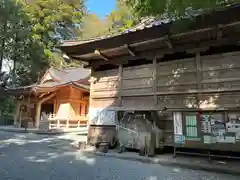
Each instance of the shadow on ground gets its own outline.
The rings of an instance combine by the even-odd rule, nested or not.
[[[225,179],[232,180],[236,180],[234,176],[220,175],[199,171],[187,170],[179,168],[167,167],[159,165],[147,164],[135,161],[130,161],[118,159],[108,158],[86,154],[72,145],[78,140],[84,139],[84,137],[77,135],[62,135],[54,136],[30,134],[4,133],[0,132],[0,179],[15,180],[32,180],[36,179],[43,180],[98,180],[109,180],[116,179],[120,180],[141,179],[151,180],[164,179],[162,180],[177,179],[189,180],[192,179],[217,179],[221,180]]]
[[[25,161],[35,163],[45,163],[45,166],[47,162],[56,163],[72,163],[77,161],[81,161],[81,163],[85,163],[88,165],[93,165],[96,163],[94,158],[89,155],[85,156],[83,152],[79,151],[79,149],[73,146],[77,141],[77,137],[69,137],[72,135],[60,135],[52,136],[31,134],[31,133],[26,134],[12,133],[8,133],[7,136],[1,137],[0,146],[0,156],[1,162],[4,158],[6,161],[10,159],[14,159],[18,162],[21,161]],[[79,141],[83,141],[85,138],[84,136],[74,135],[79,137]]]

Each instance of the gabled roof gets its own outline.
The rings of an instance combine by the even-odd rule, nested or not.
[[[89,77],[90,75],[90,71],[89,69],[85,69],[81,67],[77,68],[70,68],[62,70],[61,69],[57,69],[52,67],[53,68],[48,69],[44,75],[40,82],[40,84],[44,82],[44,77],[48,76],[47,75],[51,76],[52,80],[52,81],[61,83],[65,83],[69,82],[78,81]]]
[[[36,93],[50,92],[55,91],[61,87],[71,85],[84,91],[89,91],[90,86],[88,81],[90,76],[90,70],[88,69],[80,68],[76,68],[66,69],[62,70],[54,68],[49,68],[46,72],[39,83],[33,84],[28,86],[24,86],[15,88],[9,88],[5,89],[10,93],[19,94],[24,94],[33,91]],[[48,76],[50,76],[46,79],[43,79],[47,77]]]
[[[77,81],[85,79],[89,77],[90,75],[90,71],[89,69],[85,69],[81,67],[82,68],[70,68],[63,70],[67,73],[66,74],[62,76],[58,76],[61,80],[62,81],[66,82],[73,81]]]

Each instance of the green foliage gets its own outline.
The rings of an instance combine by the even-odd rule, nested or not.
[[[169,18],[178,18],[186,14],[188,10],[196,10],[201,9],[203,10],[208,9],[210,10],[216,7],[221,7],[234,3],[239,2],[239,0],[120,0],[121,2],[126,4],[129,8],[131,8],[135,15],[139,17],[152,16],[160,16],[165,15]]]
[[[44,48],[44,55],[47,57],[49,66],[55,66],[59,67],[62,63],[62,59],[56,59],[53,53],[55,45],[59,43],[59,41],[68,39],[72,39],[76,37],[76,32],[79,28],[78,25],[82,22],[82,18],[85,13],[83,1],[75,0],[35,0],[28,4],[25,8],[28,15],[31,20],[33,36],[34,40],[39,42]]]
[[[84,2],[83,0],[0,0],[0,70],[2,66],[2,61],[7,61],[10,67],[11,80],[8,86],[19,86],[28,85],[36,82],[50,66],[61,67],[68,66],[68,63],[63,61],[65,60],[54,55],[54,46],[62,40],[75,38],[79,28],[79,24],[81,23],[82,17],[85,13]],[[9,112],[9,109],[12,109],[12,103],[9,98],[4,97],[0,97],[1,102],[0,107],[0,112]]]
[[[29,84],[35,81],[35,76],[36,72],[40,71],[43,69],[47,68],[48,64],[47,61],[48,57],[44,55],[44,48],[42,44],[34,39],[34,35],[32,31],[32,25],[29,17],[26,13],[23,5],[20,1],[12,0],[0,0],[2,5],[1,12],[5,12],[1,19],[2,24],[6,23],[7,28],[0,32],[0,36],[2,37],[2,48],[1,48],[3,55],[3,59],[9,63],[13,64],[11,68],[11,81],[10,85],[16,86]],[[29,75],[29,78],[23,77]]]
[[[107,16],[102,20],[95,14],[88,14],[84,17],[82,25],[81,34],[81,38],[83,39],[87,39],[95,37],[103,36],[104,35],[115,34],[123,31],[135,25],[138,21],[133,16],[131,12],[127,6],[119,2],[118,1],[117,8],[114,10]]]
[[[104,34],[108,33],[108,28],[105,23],[105,22],[100,19],[96,14],[87,14],[83,19],[82,28],[81,32],[82,30],[81,36],[83,39],[87,39],[104,35]]]
[[[123,4],[118,1],[117,5],[117,9],[112,11],[109,16],[108,15],[106,19],[108,23],[109,22],[111,29],[110,27],[110,32],[114,33],[117,32],[121,32],[132,27],[133,26],[138,22],[137,20],[132,14],[130,10],[127,6]]]
[[[0,116],[4,116],[8,115],[12,113],[14,113],[15,105],[15,101],[13,97],[6,97],[8,98],[1,96],[0,97]]]
[[[84,5],[82,0],[0,0],[0,59],[8,61],[14,65],[11,68],[12,80],[11,84],[15,86],[28,85],[33,83],[43,74],[45,70],[51,66],[60,67],[67,65],[69,63],[63,62],[62,58],[56,58],[53,52],[55,51],[54,46],[64,39],[71,39],[76,37],[75,32],[79,29],[78,25],[81,23],[82,17],[85,12]]]
[[[64,39],[72,39],[74,36],[74,32],[75,25],[77,29],[77,24],[81,24],[82,17],[84,14],[84,10],[83,1],[75,0],[36,0],[28,4],[25,8],[29,16],[32,21],[34,36],[38,40],[43,42],[48,48],[52,48],[58,40]]]

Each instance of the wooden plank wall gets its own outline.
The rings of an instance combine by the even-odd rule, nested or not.
[[[118,69],[115,69],[111,70],[94,72],[92,73],[93,81],[91,84],[90,91],[90,107],[93,108],[110,108],[119,106],[118,95],[119,97],[119,92],[120,78],[119,74]]]
[[[200,108],[210,108],[207,106],[213,106],[213,108],[235,108],[240,105],[239,99],[240,101],[240,51],[235,53],[228,53],[217,55],[211,56],[211,59],[207,57],[201,57],[202,65],[202,82],[203,88],[206,92],[201,96],[199,104]],[[225,91],[227,92],[211,94],[207,93],[217,89],[221,91]],[[237,92],[230,92],[235,91]]]
[[[69,115],[71,118],[76,120],[77,118],[78,120],[82,117],[80,116],[85,116],[87,115],[88,103],[89,103],[88,100],[83,100],[83,91],[77,88],[71,87],[70,90],[69,100],[70,106],[70,110]]]
[[[158,106],[160,108],[164,107],[180,109],[197,108],[208,110],[220,108],[236,108],[239,103],[240,93],[240,60],[239,62],[240,52],[234,52],[208,56],[201,56],[199,62],[197,62],[197,58],[187,59],[175,61],[167,63],[159,63],[157,67]]]
[[[161,128],[163,128],[165,136],[165,145],[171,146],[173,142],[173,117],[171,111],[179,111],[196,110],[200,108],[204,110],[215,110],[219,108],[235,108],[240,107],[240,52],[234,52],[232,53],[226,53],[208,56],[201,56],[198,54],[193,58],[184,59],[167,62],[156,63],[155,59],[152,64],[123,68],[121,66],[117,69],[98,72],[93,72],[92,76],[95,80],[91,83],[90,104],[90,108],[106,108],[118,110],[161,110],[165,107],[169,110],[164,115],[159,117],[161,120]]]
[[[122,86],[122,90],[121,94],[122,98],[122,104],[121,104],[124,109],[129,109],[138,110],[138,109],[142,110],[147,108],[148,109],[153,109],[154,107],[154,97],[152,96],[153,92],[153,66],[152,64],[149,64],[145,65],[138,66],[123,68]]]
[[[178,109],[201,108],[205,109],[228,108],[235,107],[239,104],[240,106],[240,93],[236,92],[240,89],[240,52],[234,52],[208,56],[197,56],[193,58],[172,61],[170,62],[163,62],[155,64],[151,64],[97,72],[93,72],[92,75],[95,79],[91,84],[91,94],[90,107],[108,107],[113,109],[134,110],[160,110],[165,107],[169,109]]]
[[[55,106],[55,114],[58,114],[61,104],[68,104],[68,111],[67,108],[65,112],[66,114],[67,112],[66,117],[70,116],[73,119],[77,119],[82,115],[86,116],[88,109],[89,104],[88,99],[83,99],[83,92],[80,90],[76,88],[69,86],[65,87],[60,88],[58,92],[57,91]]]
[[[198,87],[197,76],[197,71],[196,62],[195,58],[189,58],[191,59],[186,59],[160,63],[157,64],[157,91],[158,99],[157,108],[162,109],[166,107],[170,109],[185,108],[193,108],[197,106],[197,99],[195,95],[192,95],[188,93],[196,92]]]

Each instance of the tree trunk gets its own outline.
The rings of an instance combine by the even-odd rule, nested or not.
[[[2,70],[3,60],[4,56],[5,44],[5,38],[3,35],[2,44],[1,42],[1,47],[0,62],[0,73]],[[3,34],[5,35],[6,34],[7,26],[7,18],[4,23],[3,31],[4,29]]]
[[[13,62],[12,77],[12,86],[15,87],[16,87],[16,70],[17,58],[16,60],[17,57],[15,52],[17,51],[18,36],[17,32],[15,35],[14,53],[13,58],[12,57]]]

